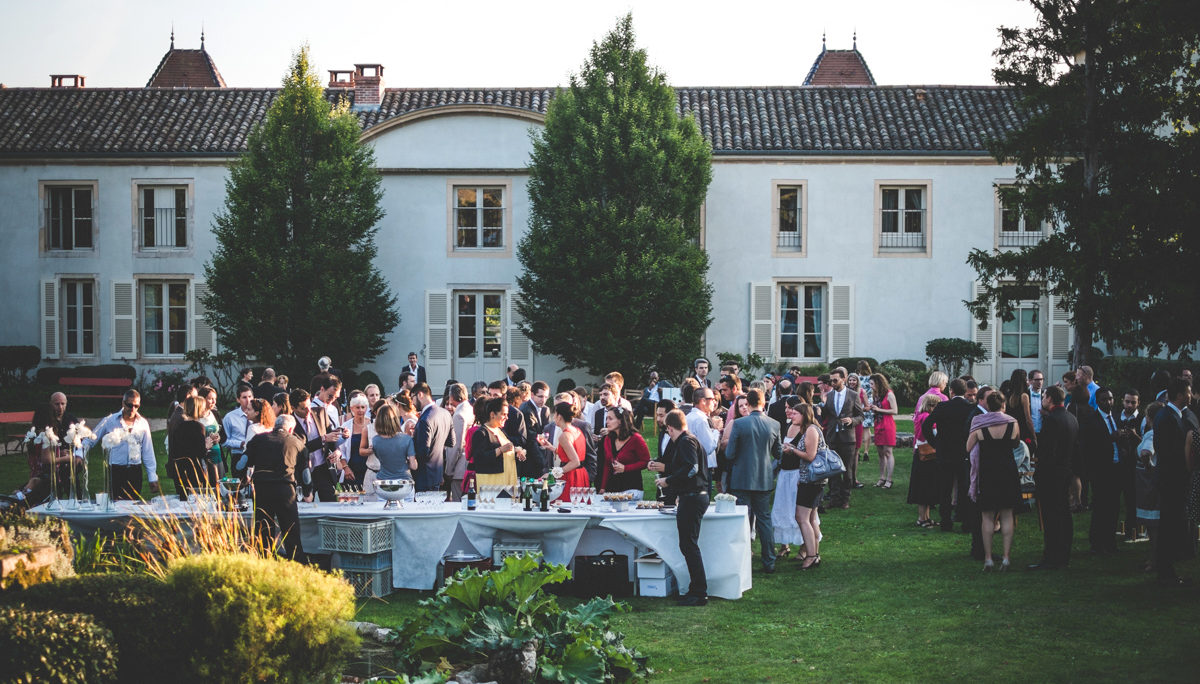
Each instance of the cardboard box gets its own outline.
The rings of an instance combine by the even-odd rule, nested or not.
[[[663,560],[656,555],[648,555],[640,557],[635,560],[636,574],[637,578],[642,579],[662,579],[667,577],[671,574],[669,568]]]
[[[646,597],[665,597],[674,596],[677,592],[676,580],[672,575],[664,578],[640,578],[638,581],[638,595]]]

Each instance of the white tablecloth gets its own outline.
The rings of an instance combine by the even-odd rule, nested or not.
[[[381,502],[371,502],[357,507],[333,503],[299,504],[301,544],[308,553],[321,553],[318,519],[327,518],[392,519],[393,535],[393,588],[430,590],[436,580],[437,568],[459,530],[479,553],[490,557],[493,539],[510,537],[542,539],[547,561],[570,565],[582,537],[588,529],[605,528],[623,535],[635,548],[655,550],[675,575],[681,592],[687,588],[691,579],[682,555],[679,551],[675,517],[652,510],[618,512],[576,509],[569,513],[527,511],[505,508],[465,511],[458,502],[434,507],[418,507],[408,503],[404,509],[383,510]],[[751,553],[747,508],[738,506],[734,512],[718,514],[710,507],[703,520],[699,540],[711,596],[735,599],[751,588]],[[152,514],[180,516],[195,514],[195,507],[166,496],[165,507],[157,501],[153,506],[126,501],[114,503],[115,511],[45,510],[43,505],[31,510],[34,515],[53,515],[64,518],[79,531],[118,530],[126,526],[131,518]]]

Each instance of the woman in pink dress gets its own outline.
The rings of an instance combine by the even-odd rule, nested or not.
[[[554,410],[554,421],[558,428],[555,451],[560,463],[564,485],[559,501],[569,501],[571,487],[590,487],[587,471],[582,466],[586,445],[586,438],[581,431],[573,426],[572,421],[579,413],[574,403],[564,401],[556,404]]]
[[[870,381],[873,387],[873,396],[878,402],[866,408],[875,412],[874,441],[877,448],[880,473],[879,479],[875,486],[886,489],[891,489],[895,461],[893,451],[897,441],[895,418],[898,412],[896,398],[886,378],[882,374],[877,373],[870,375]]]

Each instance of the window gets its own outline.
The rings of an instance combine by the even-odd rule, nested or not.
[[[472,359],[479,358],[496,359],[500,358],[502,328],[501,323],[501,295],[497,293],[458,293],[457,298],[457,359]]]
[[[780,309],[779,314],[779,353],[781,358],[825,358],[824,322],[824,313],[825,303],[824,286],[819,284],[781,284],[779,292]]]
[[[926,234],[927,214],[926,187],[882,187],[880,191],[880,251],[895,250],[924,251],[926,247]]]
[[[63,186],[46,186],[45,191],[45,222],[47,237],[47,249],[54,250],[92,249],[93,245],[93,189],[89,187]]]
[[[1043,237],[1043,224],[1032,217],[1023,214],[1015,207],[1006,205],[1002,193],[998,191],[997,196],[998,232],[997,247],[1023,247],[1036,245]]]
[[[65,338],[65,354],[75,356],[89,356],[95,354],[95,297],[94,282],[90,280],[82,281],[63,280],[62,285],[63,317],[64,315],[63,327]]]
[[[455,249],[496,249],[504,247],[505,212],[504,197],[504,187],[467,187],[459,186],[454,188],[455,201],[454,214],[454,224],[456,232]]]
[[[138,186],[139,237],[141,249],[176,249],[188,247],[188,189],[183,186]]]
[[[787,255],[804,256],[805,248],[806,216],[805,212],[806,198],[806,189],[803,181],[775,181],[773,185],[773,197],[775,201],[772,230],[774,239],[773,251],[778,255]]]
[[[147,356],[182,356],[187,350],[188,326],[188,283],[180,281],[142,281],[140,285],[142,312],[143,354]]]
[[[1025,301],[1016,306],[1013,312],[1014,316],[1013,321],[1001,321],[1001,357],[1016,359],[1036,359],[1039,354],[1039,334],[1038,330],[1039,314],[1039,306],[1037,302]]]

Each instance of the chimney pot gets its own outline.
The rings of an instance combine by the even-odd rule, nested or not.
[[[355,64],[355,71],[352,79],[355,96],[354,105],[356,109],[378,109],[382,101],[383,81],[383,66],[379,64]]]
[[[51,74],[51,88],[76,88],[81,89],[85,87],[85,76],[77,74]]]
[[[352,70],[329,70],[329,88],[350,88],[354,87],[355,81],[355,72]]]

